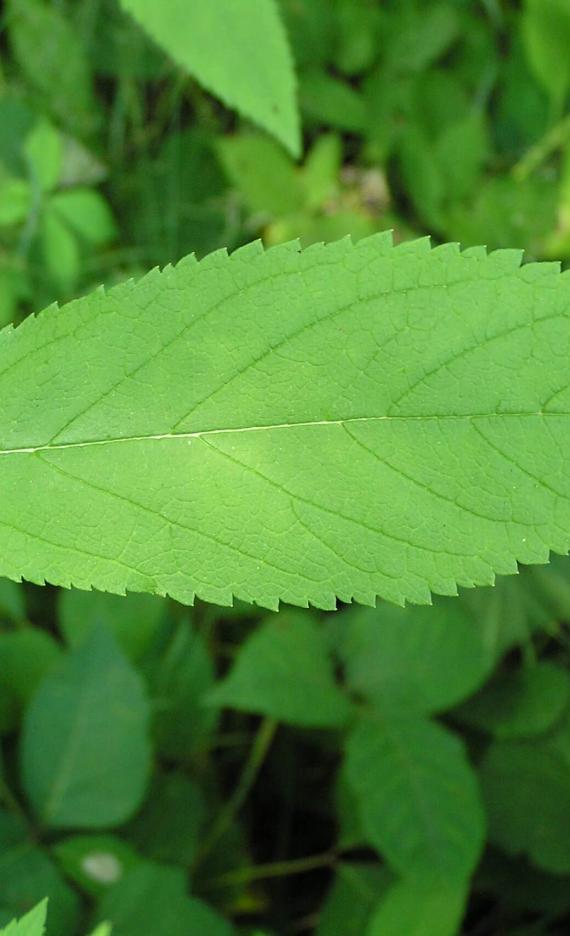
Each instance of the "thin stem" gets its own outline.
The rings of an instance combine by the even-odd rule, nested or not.
[[[205,886],[212,889],[225,886],[232,886],[246,884],[255,880],[283,877],[303,873],[325,867],[329,867],[335,863],[337,856],[332,851],[301,858],[238,868],[223,874],[207,882]]]
[[[514,167],[512,173],[516,181],[523,181],[554,152],[566,143],[570,136],[570,115],[567,115],[548,131],[535,145],[531,147]]]
[[[240,778],[230,798],[219,813],[210,831],[198,852],[197,863],[203,860],[219,839],[231,825],[249,794],[256,780],[273,740],[277,727],[277,721],[266,717],[261,723],[253,742],[248,759],[245,764]]]

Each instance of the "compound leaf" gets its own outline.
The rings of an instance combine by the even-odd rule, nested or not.
[[[441,247],[431,250],[426,240],[393,248],[389,237],[379,235],[354,245],[347,240],[302,251],[294,244],[265,251],[254,243],[229,256],[222,250],[197,263],[195,259],[48,311],[0,334],[0,576],[122,593],[127,589],[230,604],[233,596],[274,608],[280,601],[331,608],[338,598],[373,604],[378,594],[395,602],[429,602],[431,591],[455,595],[457,585],[491,584],[495,573],[515,573],[517,563],[546,563],[551,549],[563,553],[570,547],[570,382],[570,279],[553,264],[520,265],[519,252]]]

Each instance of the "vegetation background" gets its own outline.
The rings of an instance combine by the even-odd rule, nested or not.
[[[298,932],[323,936],[533,936],[569,933],[570,922],[570,567],[566,558],[426,608],[341,608],[336,614],[284,609],[277,615],[250,606],[185,608],[150,596],[64,592],[0,580],[0,926],[49,895],[49,936],[79,936],[101,919],[113,923],[113,936],[292,936]],[[528,259],[570,258],[570,3],[566,0],[283,0],[278,4],[294,60],[302,125],[302,152],[297,162],[275,138],[224,107],[152,41],[116,0],[7,0],[0,7],[0,326],[19,321],[48,304],[141,274],[152,266],[261,238],[269,245],[299,236],[304,244],[393,228],[397,240],[430,233],[435,240],[525,249]]]

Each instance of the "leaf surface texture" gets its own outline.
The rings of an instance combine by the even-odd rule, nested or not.
[[[177,266],[49,310],[0,336],[0,575],[122,593],[127,590],[166,594],[188,604],[196,597],[228,605],[236,597],[274,608],[280,601],[331,609],[338,598],[372,604],[378,595],[395,602],[428,602],[430,591],[454,595],[457,585],[491,584],[495,574],[516,572],[516,562],[546,563],[550,551],[567,552],[570,545],[570,312],[570,280],[553,264],[520,265],[519,252],[460,251],[453,244],[431,250],[426,240],[393,247],[388,236],[378,235],[354,245],[348,240],[300,251],[295,243],[265,251],[255,242],[228,257],[223,250],[198,263],[190,256]]]

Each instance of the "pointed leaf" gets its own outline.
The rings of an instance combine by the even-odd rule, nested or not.
[[[239,5],[232,0],[209,0],[205,3],[182,0],[163,0],[158,4],[152,0],[122,0],[122,5],[170,55],[178,64],[185,68],[208,90],[277,137],[294,155],[298,154],[300,146],[298,117],[295,100],[295,80],[292,61],[284,30],[274,0],[240,0]]]
[[[43,901],[17,921],[11,923],[0,931],[0,936],[44,936],[47,910],[47,899]]]
[[[550,548],[563,553],[570,547],[570,388],[567,363],[570,351],[570,277],[551,264],[522,266],[517,252],[460,251],[452,245],[431,250],[426,240],[395,248],[381,235],[354,245],[347,241],[299,252],[294,244],[265,252],[254,243],[231,256],[217,252],[198,264],[190,257],[178,266],[46,312],[0,334],[0,575],[103,590],[165,592],[186,603],[195,597],[230,604],[233,595],[274,608],[279,600],[334,608],[336,598],[372,603],[379,594],[393,601],[428,602],[430,590],[454,595],[456,586],[491,583],[495,573],[515,572],[517,562],[546,563]]]

